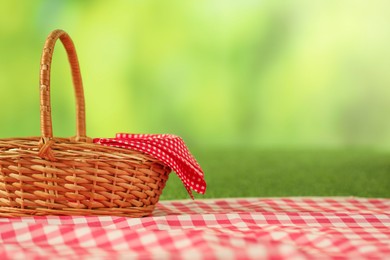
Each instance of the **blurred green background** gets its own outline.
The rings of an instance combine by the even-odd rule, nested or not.
[[[0,137],[39,135],[39,101],[38,84],[40,55],[45,38],[51,30],[59,28],[66,30],[72,36],[77,48],[84,82],[87,110],[87,130],[90,137],[111,137],[117,132],[172,133],[182,136],[187,143],[202,159],[207,168],[207,157],[202,152],[202,148],[218,147],[232,151],[237,147],[256,150],[265,148],[346,149],[353,147],[388,150],[390,146],[390,15],[390,1],[330,0],[300,0],[290,1],[259,0],[119,1],[34,1],[2,1],[0,11],[0,81],[1,91],[0,116],[1,122]],[[54,132],[56,136],[69,136],[74,134],[74,103],[69,69],[62,46],[57,45],[52,68],[52,88]],[[383,162],[380,166],[387,171],[389,166]],[[363,157],[359,152],[358,161]],[[245,172],[250,168],[238,170]]]
[[[184,136],[188,142],[211,145],[322,146],[366,145],[389,147],[390,143],[390,28],[390,1],[291,1],[251,0],[235,1],[221,0],[199,1],[77,1],[3,1],[0,11],[0,34],[1,136],[39,135],[38,80],[41,48],[48,33],[53,29],[60,28],[66,30],[74,40],[79,54],[86,94],[88,132],[90,136],[111,136],[117,131],[133,132],[174,133]],[[62,47],[57,46],[53,67],[53,102],[55,134],[67,137],[74,132],[73,99],[69,69]]]

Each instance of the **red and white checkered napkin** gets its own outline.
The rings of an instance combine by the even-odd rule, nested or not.
[[[204,179],[204,174],[200,166],[187,148],[183,140],[178,136],[166,134],[132,134],[118,133],[115,138],[95,138],[94,142],[103,145],[124,148],[139,151],[149,155],[165,164],[175,171],[183,183],[192,199],[193,197],[191,189],[201,194],[204,194],[206,189],[206,183]]]
[[[113,217],[83,217],[55,216],[20,218],[0,218],[0,259],[187,259],[372,259],[390,259],[390,199],[320,198],[251,198],[249,199],[234,199],[162,201],[158,205],[153,217],[137,218]]]

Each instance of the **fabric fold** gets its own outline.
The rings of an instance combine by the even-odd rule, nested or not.
[[[182,182],[192,199],[194,198],[191,189],[200,194],[204,194],[206,190],[206,183],[204,179],[204,172],[181,138],[175,135],[165,134],[135,134],[119,133],[113,138],[95,138],[93,143],[109,146],[129,149],[145,153],[167,165],[169,167],[175,172]]]

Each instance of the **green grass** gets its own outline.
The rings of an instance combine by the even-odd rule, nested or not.
[[[390,151],[381,151],[369,149],[334,150],[266,150],[244,149],[221,149],[197,149],[194,154],[203,168],[208,186],[205,196],[195,194],[197,198],[248,197],[311,196],[349,196],[390,198]],[[161,200],[189,198],[180,180],[175,173],[171,173],[170,177],[162,195]]]

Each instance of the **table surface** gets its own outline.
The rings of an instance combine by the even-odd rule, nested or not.
[[[0,259],[163,259],[319,259],[355,259],[390,258],[390,199],[338,198],[303,197],[301,198],[253,198],[165,201],[161,201],[151,217],[140,218],[81,216],[72,217],[58,216],[11,218],[0,218]]]

